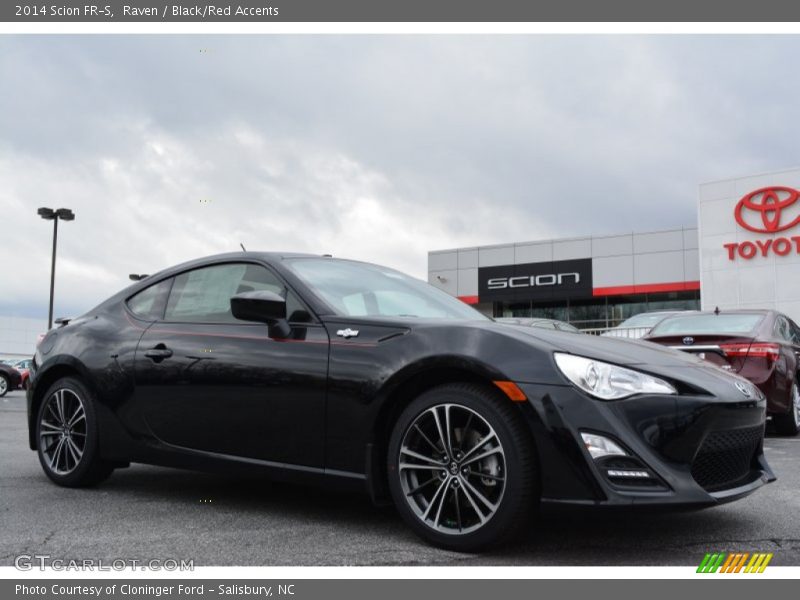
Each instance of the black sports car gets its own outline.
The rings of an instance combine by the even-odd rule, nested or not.
[[[408,524],[424,538],[443,547],[474,551],[519,533],[538,502],[617,506],[712,505],[742,497],[774,478],[762,452],[766,399],[751,383],[690,356],[648,343],[497,324],[444,292],[386,267],[326,257],[252,252],[222,255],[183,264],[139,281],[82,316],[49,332],[38,347],[28,399],[30,442],[49,478],[63,486],[95,484],[131,461],[197,469],[255,470],[286,480],[315,480],[365,488],[377,503],[392,500]]]

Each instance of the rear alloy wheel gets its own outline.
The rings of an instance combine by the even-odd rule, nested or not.
[[[0,398],[6,395],[10,388],[10,383],[8,378],[4,374],[0,374]]]
[[[390,442],[390,486],[395,503],[404,518],[421,537],[440,546],[457,551],[474,551],[496,544],[524,531],[527,518],[536,504],[536,477],[532,440],[510,402],[499,397],[490,389],[470,384],[454,384],[440,387],[423,394],[404,411],[396,426]]]
[[[47,476],[57,484],[69,487],[92,485],[108,477],[113,470],[113,465],[99,458],[97,424],[91,397],[81,382],[73,378],[65,378],[56,382],[47,392],[39,408],[36,427],[37,445],[40,462]]]
[[[794,381],[791,390],[791,405],[789,413],[780,415],[774,415],[773,419],[777,433],[782,435],[793,436],[797,435],[800,430],[800,390],[796,381]]]

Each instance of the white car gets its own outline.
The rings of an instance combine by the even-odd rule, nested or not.
[[[602,334],[603,336],[614,337],[622,337],[632,339],[639,339],[646,335],[657,324],[662,320],[670,316],[689,311],[655,311],[637,314],[627,319],[614,328]]]

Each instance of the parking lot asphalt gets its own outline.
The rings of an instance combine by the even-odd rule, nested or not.
[[[736,503],[699,511],[663,513],[614,512],[580,509],[543,509],[528,534],[519,542],[486,554],[470,555],[437,550],[416,539],[392,508],[374,508],[366,495],[329,492],[318,488],[272,483],[249,477],[229,477],[139,465],[117,471],[107,482],[93,489],[65,489],[52,484],[42,472],[36,454],[28,449],[23,392],[12,392],[0,401],[0,565],[11,565],[20,554],[46,554],[58,559],[193,559],[196,566],[253,565],[697,565],[707,551],[774,552],[773,565],[800,565],[800,438],[767,437],[766,454],[779,480]]]

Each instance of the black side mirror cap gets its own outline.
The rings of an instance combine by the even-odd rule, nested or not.
[[[282,339],[289,336],[291,332],[286,316],[286,300],[275,292],[263,290],[239,293],[230,298],[231,311],[234,317],[241,320],[266,323],[269,327],[269,336]]]

